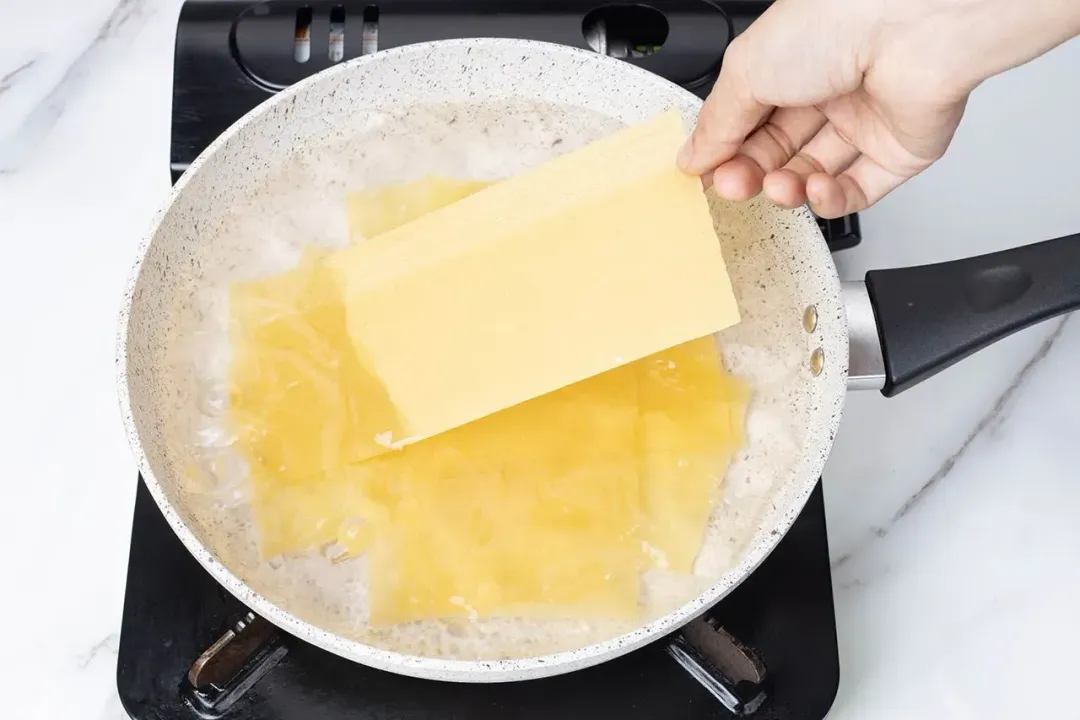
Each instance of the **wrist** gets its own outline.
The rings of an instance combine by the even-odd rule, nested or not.
[[[978,35],[972,49],[983,52],[982,62],[975,61],[980,71],[978,82],[1027,62],[1045,53],[1080,33],[1080,3],[1073,0],[986,0],[976,1],[968,0],[967,4],[986,5],[985,13],[980,9],[973,10],[970,16]]]
[[[907,41],[920,48],[923,58],[938,65],[939,76],[949,78],[952,91],[965,95],[988,78],[1028,62],[1080,34],[1080,0],[889,0],[878,24],[883,36],[899,28],[909,36]]]

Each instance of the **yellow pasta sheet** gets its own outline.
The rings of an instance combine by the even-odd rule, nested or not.
[[[698,179],[679,172],[673,159],[686,134],[678,113],[670,112],[643,124],[633,126],[431,212],[334,255],[327,262],[344,292],[347,331],[359,359],[376,374],[396,412],[387,416],[378,445],[399,444],[426,438],[667,348],[720,330],[739,321],[738,311],[705,198]]]
[[[264,557],[307,552],[335,543],[351,558],[367,551],[372,623],[383,624],[450,616],[633,617],[637,613],[641,571],[652,565],[688,573],[700,548],[718,482],[743,438],[742,420],[750,394],[745,384],[723,371],[711,336],[685,343],[520,404],[399,450],[369,460],[376,431],[371,419],[389,417],[393,407],[370,368],[353,352],[341,287],[326,266],[325,253],[309,250],[295,271],[232,287],[233,356],[230,419],[239,438],[237,447],[251,465],[253,507]],[[350,195],[348,204],[354,227],[439,207],[479,188],[477,183],[431,178],[407,185]]]

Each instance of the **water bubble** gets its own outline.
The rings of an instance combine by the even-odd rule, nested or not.
[[[192,443],[196,448],[214,450],[223,450],[232,446],[236,441],[236,436],[218,423],[210,422],[208,418],[203,416],[196,419],[192,435]]]
[[[218,418],[224,416],[229,404],[229,390],[223,382],[205,383],[199,392],[197,402],[198,409],[205,415],[212,418]]]

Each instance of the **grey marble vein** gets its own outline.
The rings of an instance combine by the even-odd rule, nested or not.
[[[140,27],[153,12],[151,0],[119,0],[91,41],[67,68],[57,83],[30,111],[16,130],[6,138],[0,140],[0,175],[14,174],[25,161],[48,135],[63,113],[71,97],[79,90],[88,74],[98,64],[109,41],[128,36]]]
[[[24,74],[35,66],[40,58],[33,57],[0,77],[0,96],[14,86],[21,78]]]
[[[1047,356],[1064,331],[1072,316],[1067,316],[1059,321],[1052,332],[1015,376],[1010,384],[996,400],[988,412],[981,418],[955,452],[945,459],[939,467],[895,513],[883,527],[872,527],[871,543],[887,536],[894,526],[924,500],[952,471],[976,440],[986,435],[994,435],[1006,418],[1014,400],[1033,372]],[[833,568],[838,569],[860,552],[861,548],[843,555],[834,561]]]
[[[118,650],[119,635],[116,633],[110,633],[79,656],[77,661],[79,669],[84,669],[99,656],[104,653],[111,654],[115,654]]]

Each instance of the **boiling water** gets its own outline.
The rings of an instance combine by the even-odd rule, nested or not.
[[[389,650],[430,657],[480,659],[528,657],[581,647],[635,629],[627,622],[510,619],[427,621],[386,628],[369,626],[363,557],[335,564],[318,553],[266,562],[259,561],[256,530],[248,503],[245,463],[230,450],[232,440],[224,424],[228,398],[225,382],[229,357],[227,292],[228,284],[293,268],[304,245],[342,246],[349,237],[344,201],[348,190],[401,183],[432,174],[460,178],[495,179],[511,175],[615,130],[620,124],[584,110],[561,108],[559,113],[523,102],[508,106],[426,106],[396,116],[381,114],[353,136],[295,154],[233,209],[207,242],[215,262],[205,265],[192,301],[180,303],[165,361],[182,391],[172,398],[167,443],[184,468],[180,488],[182,503],[204,542],[232,572],[271,600],[306,621],[334,633]],[[718,337],[727,369],[749,380],[755,390],[747,425],[748,447],[737,455],[718,494],[722,498],[712,518],[692,577],[652,570],[642,577],[643,620],[656,619],[692,599],[736,565],[756,530],[775,483],[787,480],[805,439],[791,407],[791,390],[805,371],[800,353],[791,352],[782,338],[799,336],[800,311],[776,306],[786,272],[781,263],[767,269],[768,243],[751,247],[768,229],[758,226],[755,212],[713,200],[713,210],[744,320]]]

